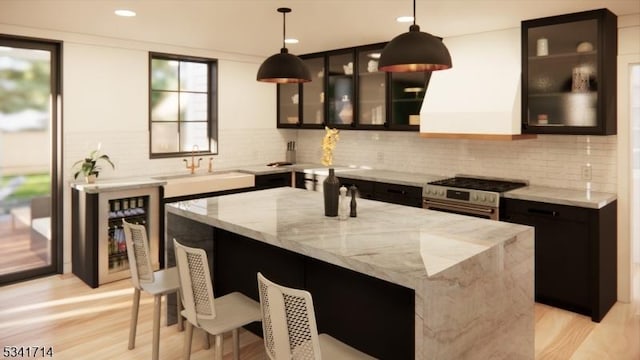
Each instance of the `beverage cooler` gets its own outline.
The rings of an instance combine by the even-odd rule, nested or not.
[[[160,187],[156,186],[128,188],[124,186],[103,187],[86,185],[76,185],[72,190],[72,272],[90,286],[95,288],[102,284],[130,277],[130,273],[123,224],[123,219],[131,223],[144,225],[147,231],[147,235],[153,268],[157,270],[160,266],[159,222],[160,204]]]

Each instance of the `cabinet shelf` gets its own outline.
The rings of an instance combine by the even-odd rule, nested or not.
[[[552,54],[544,56],[529,56],[528,59],[530,61],[539,61],[552,60],[570,58],[580,58],[589,56],[594,58],[598,54],[597,51],[590,51],[586,52],[574,52],[566,53]]]
[[[588,92],[561,92],[539,93],[530,93],[527,95],[531,98],[546,98],[544,97],[550,98],[567,96],[574,95],[597,95],[597,91],[590,91]]]

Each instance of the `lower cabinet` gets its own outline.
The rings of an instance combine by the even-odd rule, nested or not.
[[[415,337],[414,333],[415,295],[413,290],[274,246],[214,227],[213,232],[213,282],[215,296],[221,296],[235,291],[239,291],[259,302],[256,273],[261,271],[266,277],[286,286],[308,290],[312,295],[319,333],[326,333],[346,343],[379,359],[414,359]],[[254,323],[245,327],[256,334],[262,335],[261,323]]]
[[[368,199],[403,205],[415,207],[422,207],[422,187],[404,185],[373,181],[338,177],[341,185],[350,188],[352,185],[356,187],[360,198]],[[299,188],[315,191],[322,191],[322,183],[326,177],[300,172],[295,172],[295,186]]]
[[[593,321],[599,322],[615,302],[617,295],[617,262],[616,201],[600,209],[593,209],[513,199],[504,199],[504,203],[501,220],[535,227],[535,301],[591,316]]]
[[[273,188],[280,187],[291,186],[292,181],[292,177],[291,172],[285,172],[283,173],[270,174],[262,175],[255,175],[255,186],[253,190],[260,190]]]

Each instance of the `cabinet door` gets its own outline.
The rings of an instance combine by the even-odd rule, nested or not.
[[[616,87],[617,21],[615,15],[604,9],[592,11],[526,21],[522,22],[522,65],[523,75],[522,110],[523,132],[530,133],[598,134],[616,134],[615,112],[616,104]]]
[[[535,227],[535,295],[537,301],[560,307],[587,315],[591,315],[592,307],[591,286],[596,286],[592,274],[596,265],[592,263],[592,245],[599,234],[590,234],[590,210],[577,207],[511,199],[505,199],[502,209],[504,216],[501,220]]]
[[[572,221],[565,221],[544,215],[529,216],[522,214],[516,214],[511,217],[513,222],[528,225],[535,227],[535,291],[536,301],[547,303],[585,314],[591,315],[591,307],[589,293],[589,241],[588,226],[584,223]]]
[[[311,55],[307,57],[301,57],[309,69],[311,74],[312,81],[302,84],[302,127],[313,128],[322,128],[325,121],[325,94],[324,90],[325,86],[325,59],[324,55]]]
[[[390,79],[390,113],[388,127],[392,129],[403,130],[418,130],[420,121],[420,112],[426,91],[427,86],[432,72],[408,72],[406,73],[392,73]]]
[[[285,173],[272,174],[262,175],[255,175],[255,190],[267,189],[279,187],[291,186],[291,175],[290,171]]]
[[[326,98],[328,109],[326,122],[327,126],[334,127],[347,127],[355,125],[354,118],[354,69],[355,63],[353,50],[330,53],[328,57],[328,71],[327,94]]]
[[[358,88],[357,86],[358,109],[357,124],[358,128],[382,128],[387,120],[387,81],[388,75],[384,72],[378,70],[378,62],[381,52],[384,47],[384,43],[360,48],[357,51],[357,62]]]
[[[300,125],[300,113],[299,109],[300,99],[300,84],[277,84],[278,112],[277,116],[278,120],[277,126],[280,128],[297,127]]]

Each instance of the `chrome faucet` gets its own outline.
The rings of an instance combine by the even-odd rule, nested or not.
[[[197,149],[198,151],[199,149],[198,145],[194,145],[192,149],[191,156],[191,165],[189,165],[189,163],[187,159],[183,159],[183,160],[186,164],[186,168],[189,169],[191,174],[194,174],[196,169],[200,167],[200,163],[202,159],[203,158],[199,158],[198,161],[197,165],[196,165],[194,156]]]

